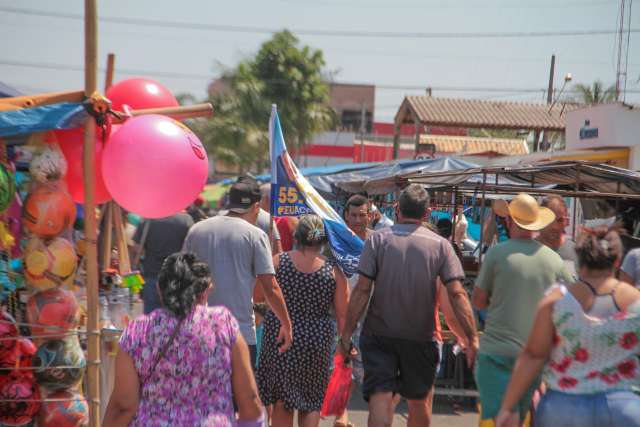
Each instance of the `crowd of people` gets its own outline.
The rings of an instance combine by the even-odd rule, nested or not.
[[[346,278],[327,247],[327,234],[320,217],[269,218],[270,187],[245,176],[230,187],[224,210],[214,217],[198,218],[191,211],[140,223],[133,239],[143,254],[145,315],[131,322],[123,333],[116,361],[115,385],[104,420],[104,426],[193,425],[232,426],[293,426],[296,411],[299,427],[317,427],[335,352],[342,353],[352,365],[354,382],[369,405],[369,427],[390,426],[400,397],[407,401],[409,426],[430,426],[436,376],[443,356],[440,312],[463,350],[468,367],[474,367],[479,396],[481,424],[509,427],[522,425],[551,426],[640,426],[640,400],[631,390],[638,382],[638,334],[640,330],[640,292],[635,288],[640,252],[632,251],[622,263],[623,247],[615,228],[584,229],[575,243],[564,233],[569,219],[564,199],[552,196],[539,201],[523,193],[508,201],[496,200],[492,211],[502,220],[509,238],[487,250],[471,298],[463,286],[462,256],[451,220],[439,220],[436,228],[430,225],[429,193],[415,183],[402,190],[395,208],[395,224],[361,194],[350,197],[344,208],[344,222],[364,243],[357,274]],[[333,419],[335,427],[352,427],[347,410]],[[485,320],[482,335],[477,330],[475,317],[480,310]]]

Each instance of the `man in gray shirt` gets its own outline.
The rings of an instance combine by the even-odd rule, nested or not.
[[[369,401],[369,427],[392,425],[391,412],[393,394],[398,393],[408,400],[409,414],[409,425],[430,426],[431,404],[439,353],[434,335],[437,281],[438,276],[446,287],[455,316],[466,334],[466,360],[471,365],[478,347],[478,339],[471,305],[461,282],[464,277],[463,269],[449,242],[422,225],[428,216],[428,193],[420,185],[412,184],[401,193],[397,210],[398,221],[395,225],[373,233],[365,242],[358,269],[359,278],[350,301],[346,324],[339,342],[339,349],[344,354],[350,354],[351,346],[350,340],[358,320],[364,312],[371,294],[370,306],[365,318],[360,344],[364,368],[363,396]]]
[[[282,324],[278,339],[282,343],[281,351],[285,351],[291,344],[292,336],[291,323],[281,290],[276,280],[269,240],[266,234],[255,226],[259,210],[260,191],[256,182],[247,177],[232,185],[227,206],[228,214],[207,219],[196,224],[192,227],[184,243],[184,251],[195,253],[200,259],[208,263],[211,270],[214,284],[214,290],[209,297],[209,305],[222,305],[227,307],[237,319],[242,333],[250,348],[254,367],[256,344],[255,321],[253,310],[253,295],[255,286],[260,286],[267,302]]]

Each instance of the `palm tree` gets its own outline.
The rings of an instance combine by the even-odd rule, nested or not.
[[[582,84],[576,84],[573,88],[574,95],[572,101],[585,104],[595,104],[613,102],[616,100],[616,88],[614,84],[605,89],[603,84],[600,80],[596,81],[590,86]]]

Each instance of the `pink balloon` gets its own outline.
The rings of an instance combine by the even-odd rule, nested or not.
[[[123,104],[130,106],[132,110],[142,109],[178,106],[180,104],[169,90],[158,82],[150,79],[142,78],[133,78],[118,82],[109,88],[106,93],[106,97],[112,101],[112,109],[122,111]]]
[[[103,152],[102,171],[106,186],[115,201],[127,210],[147,218],[159,218],[172,215],[187,207],[201,192],[206,182],[208,174],[208,161],[206,152],[197,136],[181,123],[162,115],[144,115],[128,119],[110,139]]]

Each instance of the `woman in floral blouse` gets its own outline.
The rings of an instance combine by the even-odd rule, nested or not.
[[[237,321],[225,307],[206,307],[207,297],[212,287],[210,273],[206,264],[198,262],[194,254],[173,254],[166,259],[159,275],[158,290],[164,307],[130,322],[123,333],[116,361],[115,386],[105,415],[103,427],[128,426],[218,426],[256,427],[263,425],[262,409],[251,367],[248,347],[239,331]],[[238,421],[235,417],[232,392],[238,407]]]
[[[586,229],[576,243],[579,281],[570,285],[553,287],[539,305],[534,326],[526,346],[518,360],[496,421],[496,427],[518,426],[518,414],[511,410],[527,388],[542,371],[547,390],[537,409],[535,422],[538,427],[559,426],[602,427],[613,426],[640,427],[640,398],[630,390],[640,382],[640,367],[638,363],[640,328],[640,292],[631,285],[616,279],[615,272],[621,261],[622,246],[618,233],[614,230],[603,227],[592,230]]]

